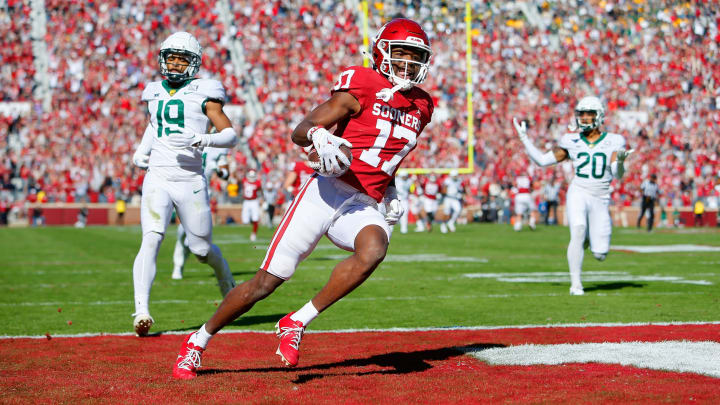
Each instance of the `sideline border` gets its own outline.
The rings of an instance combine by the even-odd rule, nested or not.
[[[411,328],[367,329],[314,330],[306,331],[305,334],[323,334],[361,333],[406,332],[454,331],[518,329],[565,328],[608,327],[660,326],[710,325],[720,325],[720,321],[699,321],[697,322],[642,322],[620,323],[578,323],[562,324],[487,326],[477,326],[473,327],[463,326]],[[93,333],[45,335],[0,335],[0,340],[23,339],[73,338],[135,336],[134,332],[114,333],[104,333]],[[217,332],[221,334],[241,334],[245,333],[268,334],[275,334],[275,331],[263,331],[243,329],[233,329]],[[186,335],[190,330],[176,331],[160,332],[148,335],[151,336],[174,335]]]

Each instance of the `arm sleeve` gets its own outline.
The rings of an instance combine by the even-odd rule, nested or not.
[[[529,156],[533,162],[542,167],[551,165],[557,163],[557,159],[552,151],[549,151],[544,154],[537,149],[528,138],[521,138],[521,142],[522,141]]]
[[[152,127],[152,125],[148,124],[142,138],[141,142],[136,149],[136,153],[145,155],[149,155],[151,151],[155,132]]]
[[[210,134],[206,134],[202,136],[208,136],[208,141],[206,146],[222,148],[230,148],[236,145],[238,139],[235,130],[231,127],[229,127],[224,129],[218,133]]]

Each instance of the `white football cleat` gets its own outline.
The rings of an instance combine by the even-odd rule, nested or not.
[[[153,318],[148,314],[137,314],[134,319],[134,329],[137,337],[142,337],[147,336],[151,327],[154,323]]]
[[[569,293],[570,291],[570,295],[584,295],[584,290],[582,286],[574,286],[576,287],[571,287]]]
[[[251,233],[250,237],[250,241],[256,241],[257,237],[255,233]]]

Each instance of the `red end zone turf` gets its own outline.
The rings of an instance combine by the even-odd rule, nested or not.
[[[458,349],[539,344],[683,340],[690,341],[720,341],[720,325],[522,328],[514,329],[407,332],[309,333],[302,340],[300,365],[293,369],[283,368],[275,352],[277,341],[273,335],[255,333],[221,334],[214,338],[205,354],[198,378],[189,382],[171,379],[171,370],[183,335],[167,335],[145,338],[109,336],[83,338],[7,339],[0,342],[0,397],[3,402],[89,402],[156,403],[207,402],[280,403],[288,400],[309,403],[436,403],[461,402],[471,403],[522,402],[578,403],[595,402],[684,402],[713,403],[720,395],[720,379],[692,373],[681,373],[598,363],[524,366],[501,366],[484,363]]]

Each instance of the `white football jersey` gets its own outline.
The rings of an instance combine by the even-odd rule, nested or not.
[[[227,164],[227,154],[229,149],[225,148],[205,147],[202,151],[202,162],[204,170],[204,175],[209,181],[214,172],[221,166]]]
[[[180,128],[186,128],[199,133],[207,133],[210,122],[204,111],[207,101],[225,102],[225,91],[221,83],[215,80],[207,79],[193,79],[187,81],[183,86],[177,89],[171,88],[165,80],[152,82],[147,85],[142,94],[142,100],[147,102],[151,123],[157,136],[153,140],[149,164],[151,170],[155,167],[162,167],[166,174],[182,177],[193,174],[203,174],[203,167],[202,150],[192,147],[177,149],[170,147],[164,140],[173,135],[180,132]]]
[[[588,191],[592,195],[604,197],[608,196],[610,192],[610,184],[613,177],[610,170],[610,166],[612,153],[625,148],[625,139],[619,134],[603,132],[598,140],[591,143],[579,133],[565,133],[557,146],[566,150],[572,162],[575,176],[570,184]]]
[[[395,185],[397,193],[399,199],[403,200],[407,200],[409,197],[412,184],[412,180],[408,177],[404,179],[400,176],[395,176]]]
[[[463,191],[462,180],[459,178],[453,179],[452,177],[448,177],[443,181],[445,188],[445,193],[446,197],[457,199],[462,199],[462,189]]]

